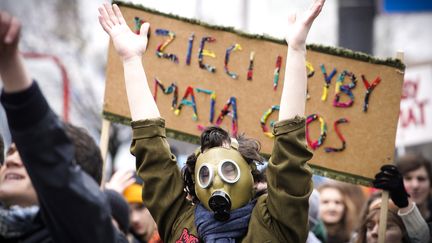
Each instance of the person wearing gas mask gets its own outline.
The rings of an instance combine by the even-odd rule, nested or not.
[[[305,242],[308,234],[308,199],[313,189],[310,170],[307,163],[312,156],[305,143],[305,109],[307,77],[305,66],[305,58],[306,52],[305,41],[311,25],[322,9],[325,0],[315,0],[311,7],[301,15],[289,17],[288,47],[284,85],[281,100],[278,122],[274,124],[273,133],[275,135],[274,146],[267,170],[268,193],[255,198],[253,174],[255,170],[255,157],[259,151],[259,144],[253,140],[231,139],[226,132],[219,128],[208,128],[201,137],[201,148],[188,159],[189,166],[185,175],[187,183],[183,183],[182,175],[172,154],[166,139],[165,122],[161,117],[148,85],[142,62],[143,53],[146,49],[149,24],[145,22],[140,29],[140,34],[136,34],[129,29],[117,5],[105,4],[99,8],[99,20],[102,27],[110,36],[115,48],[123,63],[126,90],[132,119],[133,139],[130,152],[135,156],[138,174],[144,181],[143,200],[157,223],[161,239],[166,242]]]

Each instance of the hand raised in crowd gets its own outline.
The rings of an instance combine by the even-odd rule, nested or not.
[[[4,11],[0,11],[0,62],[6,61],[12,56],[18,54],[18,48],[17,48],[19,40],[21,25],[17,18]]]
[[[127,24],[119,8],[116,4],[111,5],[106,3],[101,7],[99,7],[99,21],[103,28],[110,36],[113,42],[115,48],[119,56],[125,61],[135,57],[141,58],[146,49],[148,40],[147,35],[149,28],[149,23],[143,23],[140,29],[140,34],[138,35],[133,32],[132,31]]]
[[[288,31],[286,39],[290,49],[299,50],[305,50],[305,42],[309,31],[315,18],[318,16],[321,11],[324,4],[325,0],[317,0],[309,7],[310,8],[299,15],[291,14],[288,19]]]
[[[381,167],[381,171],[375,175],[375,179],[373,182],[374,187],[385,190],[389,191],[392,200],[399,208],[403,208],[408,207],[409,203],[408,199],[409,195],[406,191],[404,185],[402,176],[395,165],[385,165]]]
[[[0,76],[3,83],[3,88],[5,92],[15,92],[23,90],[30,86],[32,82],[28,76],[18,48],[18,45],[20,37],[21,23],[17,18],[4,11],[0,11]]]
[[[105,184],[105,188],[110,189],[116,191],[121,194],[122,194],[125,189],[129,186],[133,184],[136,180],[134,177],[134,171],[126,170],[117,170],[113,175],[109,181]]]

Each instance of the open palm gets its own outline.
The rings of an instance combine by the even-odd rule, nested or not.
[[[124,18],[119,8],[116,4],[111,5],[107,3],[100,7],[99,8],[99,21],[104,30],[109,34],[113,42],[115,48],[118,54],[123,60],[127,60],[136,57],[141,57],[144,52],[145,52],[148,40],[147,38],[147,34],[149,27],[149,23],[144,23],[141,27],[139,35],[133,33],[129,27],[126,23]]]
[[[288,34],[286,39],[291,49],[304,49],[304,45],[309,31],[312,24],[314,20],[319,14],[324,4],[325,0],[315,0],[311,7],[300,15],[298,16],[294,15],[290,15],[289,18]]]

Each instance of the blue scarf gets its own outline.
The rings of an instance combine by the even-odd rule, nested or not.
[[[252,210],[255,206],[256,200],[254,200],[249,203],[243,207],[233,210],[230,214],[230,219],[227,221],[219,221],[214,218],[214,213],[206,209],[202,204],[198,204],[195,210],[195,224],[197,228],[199,237],[207,243],[235,243],[236,239],[244,237],[246,235],[251,214]]]
[[[34,224],[33,221],[37,214],[39,210],[38,206],[23,207],[17,206],[13,206],[7,209],[3,208],[0,204],[0,235],[5,238],[19,237],[30,231],[30,230],[34,228]]]

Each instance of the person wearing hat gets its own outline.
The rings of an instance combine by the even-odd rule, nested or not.
[[[155,243],[162,243],[162,240],[161,240],[157,230],[157,226],[154,220],[149,211],[145,206],[142,199],[142,186],[136,183],[134,183],[126,188],[123,193],[123,195],[128,203],[131,210],[130,213],[130,218],[131,230],[136,239],[140,242]]]

